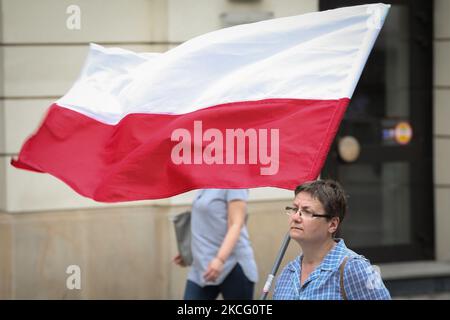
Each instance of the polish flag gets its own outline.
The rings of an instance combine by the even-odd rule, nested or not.
[[[338,9],[270,20],[227,28],[196,37],[165,53],[136,53],[118,48],[105,48],[92,43],[80,76],[68,93],[51,105],[40,127],[24,144],[17,159],[11,160],[14,167],[51,174],[62,180],[81,195],[102,202],[112,202],[163,198],[200,188],[248,188],[269,186],[290,189],[305,181],[317,179],[361,73],[389,9],[389,5],[373,4]]]

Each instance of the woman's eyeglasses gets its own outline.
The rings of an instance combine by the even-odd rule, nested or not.
[[[308,218],[319,217],[330,218],[334,217],[332,215],[324,214],[318,214],[314,212],[307,210],[303,210],[299,208],[287,206],[285,208],[285,213],[290,216],[294,216],[298,212],[301,217]]]

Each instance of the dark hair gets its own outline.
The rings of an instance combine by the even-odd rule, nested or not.
[[[321,203],[325,210],[325,213],[334,217],[339,217],[340,223],[343,221],[347,211],[347,197],[344,190],[340,184],[336,181],[332,180],[317,180],[313,181],[307,182],[296,187],[295,191],[295,195],[297,195],[301,192],[305,192],[309,194],[313,199],[317,199]]]

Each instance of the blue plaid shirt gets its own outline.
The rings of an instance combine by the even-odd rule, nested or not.
[[[301,264],[303,256],[299,256],[285,267],[277,280],[273,296],[273,300],[342,300],[340,285],[340,272],[339,268],[344,258],[349,257],[344,269],[344,287],[348,300],[384,300],[391,299],[390,295],[383,282],[379,273],[374,268],[367,259],[347,248],[342,239],[337,239],[338,243],[326,256],[322,262],[309,276],[302,286],[300,286]]]

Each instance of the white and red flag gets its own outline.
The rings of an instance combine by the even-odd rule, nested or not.
[[[51,105],[40,127],[24,144],[17,159],[11,161],[18,168],[53,174],[82,195],[103,202],[111,202],[163,198],[197,188],[247,188],[268,186],[292,189],[301,182],[315,179],[319,174],[361,73],[389,9],[389,5],[373,4],[338,9],[270,20],[227,28],[196,37],[165,53],[139,54],[117,48],[106,48],[92,44],[81,75],[67,94]]]

